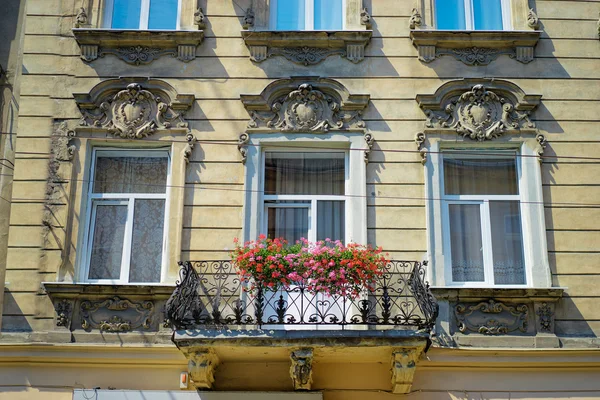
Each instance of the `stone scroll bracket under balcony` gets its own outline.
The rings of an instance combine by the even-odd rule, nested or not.
[[[90,63],[101,57],[111,55],[119,58],[127,63],[137,65],[150,63],[163,56],[169,56],[188,63],[196,58],[196,48],[201,44],[205,33],[201,30],[188,31],[128,30],[104,29],[73,28],[72,32],[81,50],[81,58],[86,62]]]
[[[365,49],[370,41],[372,34],[372,30],[342,31],[329,32],[323,31],[251,31],[243,30],[242,35],[244,41],[250,52],[250,59],[255,62],[260,63],[273,56],[281,56],[292,62],[306,66],[318,64],[330,56],[338,55],[353,63],[360,63],[365,58]]]
[[[422,62],[429,63],[442,56],[451,56],[467,65],[487,65],[500,56],[505,55],[521,63],[526,64],[534,61],[534,50],[542,32],[536,30],[528,31],[456,31],[421,29],[411,29],[410,35],[413,45],[418,49],[418,57]]]

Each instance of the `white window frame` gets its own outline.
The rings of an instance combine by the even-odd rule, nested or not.
[[[468,287],[521,288],[526,287],[547,288],[552,286],[547,247],[541,173],[541,168],[537,157],[535,140],[520,142],[507,142],[490,145],[472,144],[461,144],[430,138],[429,153],[425,166],[426,170],[425,189],[426,196],[428,253],[427,258],[432,261],[429,266],[428,275],[432,277],[433,285],[439,287]],[[520,201],[521,224],[525,270],[525,284],[513,285],[493,284],[493,268],[491,274],[486,272],[486,282],[452,282],[452,272],[451,251],[449,232],[448,203],[481,202],[479,196],[458,196],[458,200],[447,197],[444,190],[443,160],[444,152],[471,152],[479,151],[496,153],[504,151],[516,153],[517,172],[519,195],[503,196],[485,196],[490,200],[499,199],[506,200],[513,196]],[[485,228],[491,233],[491,228],[482,227],[482,235]],[[485,221],[482,216],[482,226]],[[488,247],[491,251],[491,242]]]
[[[168,213],[170,209],[171,163],[171,157],[169,149],[147,149],[141,150],[129,149],[104,148],[100,147],[93,149],[90,163],[85,226],[87,227],[83,243],[81,277],[80,281],[88,283],[121,284],[147,284],[164,282],[166,277],[168,262],[168,243],[167,239],[169,230],[168,221],[169,223]],[[96,162],[98,155],[102,156],[125,157],[154,157],[167,159],[167,179],[164,193],[93,193]],[[129,278],[131,255],[131,245],[133,229],[134,207],[135,199],[148,199],[165,200],[165,204],[163,232],[160,282],[130,282]],[[97,205],[102,204],[127,205],[128,211],[124,239],[120,275],[119,279],[89,279],[91,255],[95,225],[95,213]]]
[[[305,2],[305,26],[303,31],[314,31],[314,0],[301,0]],[[287,0],[271,0],[270,7],[269,20],[269,25],[271,30],[277,30],[277,13],[278,1],[284,2]],[[342,0],[342,30],[346,30],[346,13],[347,5],[346,7],[347,0]]]
[[[486,155],[477,155],[477,151],[471,151],[461,154],[453,153],[451,149],[441,154],[440,172],[441,180],[440,184],[443,202],[443,228],[444,242],[447,248],[445,266],[446,281],[455,286],[497,286],[494,282],[493,253],[491,219],[489,201],[518,201],[521,209],[521,182],[518,180],[518,194],[512,195],[449,195],[445,193],[444,168],[444,159],[448,158],[453,159],[483,159]],[[466,204],[479,205],[481,226],[484,268],[484,281],[476,282],[453,281],[452,274],[452,254],[449,209],[451,204]],[[520,169],[519,155],[515,150],[489,150],[499,155],[494,155],[494,159],[513,159],[516,163],[517,177],[522,175]],[[527,273],[528,269],[525,265],[525,284],[503,285],[504,286],[525,287],[530,278]],[[526,252],[522,220],[521,229],[522,245],[524,256]],[[520,211],[521,216],[524,211]]]
[[[149,30],[148,25],[149,20],[150,4],[150,0],[141,0],[140,20],[137,28],[131,30]],[[104,8],[103,21],[103,28],[112,29],[112,16],[114,12],[114,0],[106,0]],[[177,11],[176,27],[175,30],[181,30],[181,18],[182,0],[178,0]]]
[[[502,21],[503,27],[502,31],[507,31],[512,30],[511,5],[511,0],[501,0]],[[474,14],[472,0],[463,0],[465,15],[465,26],[464,30],[471,31],[475,31],[474,22]],[[437,14],[436,7],[437,1],[445,1],[443,0],[433,0],[433,13],[435,21],[435,25],[437,29]],[[485,31],[483,30],[476,30],[479,31]]]
[[[261,189],[261,199],[263,215],[261,229],[261,234],[268,235],[268,208],[308,208],[308,234],[306,239],[312,242],[317,242],[317,221],[318,201],[344,201],[344,233],[345,231],[344,243],[348,243],[348,231],[346,226],[346,222],[349,217],[349,210],[347,204],[347,195],[350,182],[348,151],[323,149],[314,148],[310,149],[278,148],[262,148],[261,160],[262,162],[261,168],[262,172],[260,185]],[[323,153],[327,152],[344,153],[344,158],[345,176],[344,195],[269,195],[265,194],[265,169],[266,153],[270,152],[285,153]],[[268,201],[298,201],[298,203],[269,204]],[[300,203],[303,201],[310,201],[310,203]]]
[[[330,133],[326,136],[319,134],[309,134],[295,133],[289,134],[253,133],[250,137],[245,168],[245,182],[244,220],[242,235],[245,241],[258,239],[259,234],[267,234],[263,191],[264,185],[264,151],[286,151],[286,149],[302,152],[308,152],[311,148],[318,152],[337,151],[347,152],[346,163],[345,206],[345,239],[347,243],[367,244],[367,198],[366,165],[364,161],[364,138],[362,133]],[[326,196],[325,198],[340,199],[336,196]]]

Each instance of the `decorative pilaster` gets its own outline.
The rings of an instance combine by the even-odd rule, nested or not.
[[[416,348],[404,348],[398,349],[392,352],[391,364],[392,380],[392,391],[396,394],[406,394],[410,393],[416,368],[416,364],[423,351],[423,347]]]
[[[219,363],[219,359],[214,350],[210,349],[202,349],[188,353],[187,355],[189,359],[188,366],[188,371],[193,384],[198,389],[211,389],[215,380],[214,375],[216,369]]]
[[[310,390],[312,383],[312,372],[313,350],[312,348],[302,348],[291,352],[290,356],[291,362],[290,373],[294,386],[294,390]]]

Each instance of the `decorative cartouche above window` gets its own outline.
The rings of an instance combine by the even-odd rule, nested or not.
[[[450,81],[443,85],[432,95],[417,95],[417,100],[427,117],[424,131],[453,131],[466,138],[479,141],[491,140],[507,133],[537,133],[535,125],[530,118],[530,114],[539,104],[541,95],[527,95],[516,85],[508,81],[487,79],[466,79]]]
[[[273,56],[281,56],[295,63],[308,66],[320,63],[328,57],[338,55],[354,63],[362,61],[365,55],[365,49],[371,38],[371,18],[367,9],[362,7],[362,0],[330,0],[326,2],[321,0],[299,0],[299,2],[286,2],[282,0],[255,0],[254,5],[247,9],[243,22],[242,37],[250,52],[250,60],[260,63]]]
[[[248,134],[276,132],[289,133],[326,133],[332,131],[339,131],[363,133],[369,149],[373,144],[373,137],[366,132],[366,125],[362,118],[362,114],[368,105],[370,96],[364,94],[358,95],[350,94],[344,86],[335,80],[316,77],[293,77],[293,78],[277,80],[267,86],[260,95],[241,95],[241,100],[251,118],[248,123],[246,132],[240,138],[240,151],[245,158],[245,145],[248,139]]]
[[[443,0],[426,0],[414,9],[409,22],[410,36],[414,46],[418,49],[419,59],[427,64],[442,56],[451,56],[467,65],[487,65],[500,56],[505,55],[525,64],[534,60],[534,49],[540,37],[539,20],[534,10],[528,7],[527,0],[490,0],[485,4],[486,10],[480,9],[483,3],[470,0],[458,0],[458,2],[447,2]]]
[[[183,117],[186,111],[190,109],[194,100],[194,96],[177,94],[173,88],[163,81],[144,78],[123,78],[104,81],[93,88],[89,94],[74,94],[75,100],[82,113],[81,125],[90,129],[102,130],[119,137],[131,139],[140,139],[162,130],[188,132],[188,126]]]

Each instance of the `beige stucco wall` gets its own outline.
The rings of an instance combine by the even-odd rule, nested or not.
[[[242,230],[244,194],[240,191],[219,189],[243,189],[245,171],[235,144],[249,119],[238,95],[259,93],[275,79],[303,75],[315,75],[337,79],[353,94],[370,94],[371,101],[364,117],[376,143],[367,166],[367,194],[415,199],[368,198],[367,218],[369,243],[383,247],[396,259],[421,260],[427,252],[424,171],[419,154],[384,150],[415,150],[414,135],[423,128],[425,117],[415,101],[416,93],[431,94],[447,80],[465,77],[497,77],[516,83],[527,93],[542,95],[542,103],[531,117],[549,142],[545,155],[599,157],[600,47],[596,25],[600,1],[533,1],[544,30],[533,62],[524,65],[503,55],[487,66],[466,66],[448,56],[427,64],[420,63],[409,38],[408,23],[413,0],[373,0],[365,2],[373,17],[373,37],[366,49],[366,58],[358,66],[334,55],[316,66],[304,67],[277,56],[257,65],[251,62],[240,34],[241,20],[249,1],[200,0],[207,18],[205,37],[195,60],[186,64],[167,56],[148,65],[132,66],[110,55],[86,65],[70,32],[79,2],[68,0],[28,0],[21,97],[2,324],[5,340],[30,340],[40,332],[54,329],[54,311],[48,297],[40,292],[40,282],[72,279],[76,269],[81,197],[73,194],[74,187],[65,183],[53,209],[53,227],[49,234],[42,225],[51,142],[57,120],[76,125],[81,116],[73,99],[73,93],[85,93],[104,79],[122,76],[149,76],[165,80],[179,92],[195,94],[196,102],[186,117],[198,141],[185,174],[181,235],[181,259],[223,259]],[[556,332],[558,336],[584,338],[579,345],[597,348],[600,331],[600,309],[598,305],[600,278],[600,187],[598,181],[600,166],[597,159],[558,159],[545,157],[542,169],[549,260],[554,286],[569,287],[556,309]],[[600,398],[598,362],[566,368],[559,363],[542,370],[542,364],[528,367],[528,354],[510,364],[469,370],[469,364],[420,361],[411,399],[487,399]],[[168,365],[154,360],[143,365],[120,365],[115,359],[122,349],[107,349],[108,362],[102,365],[82,364],[78,367],[25,361],[0,363],[0,399],[39,398],[70,398],[71,388],[81,385],[141,389],[176,389],[178,374],[187,367],[184,358],[171,347]],[[389,365],[358,365],[316,365],[316,388],[325,390],[325,399],[389,399]],[[222,365],[218,389],[265,388],[264,376],[273,377],[270,389],[289,390],[288,367],[264,364],[256,365]],[[60,172],[81,181],[86,160],[77,155],[71,168]],[[85,136],[74,140],[80,150],[89,145]],[[595,206],[570,205],[564,203],[587,203]],[[433,357],[438,349],[433,348],[427,356]]]

